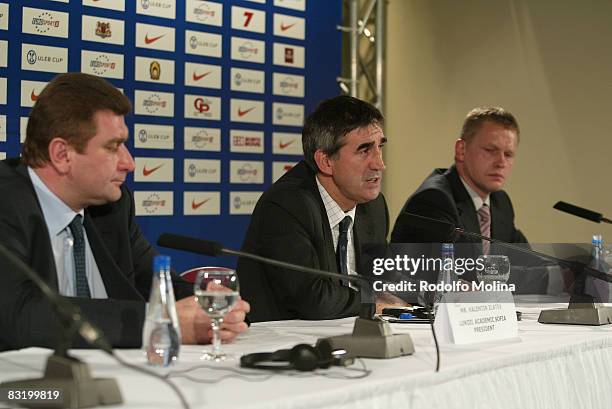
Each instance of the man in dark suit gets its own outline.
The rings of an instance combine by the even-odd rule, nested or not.
[[[409,213],[446,221],[469,232],[474,232],[503,241],[513,243],[527,243],[526,237],[515,227],[513,206],[508,194],[502,189],[512,170],[517,152],[520,135],[519,125],[511,113],[499,107],[480,107],[469,112],[464,122],[460,137],[455,143],[455,164],[448,169],[435,169],[407,201],[397,219],[391,237],[392,243],[443,243],[455,238],[456,242],[476,243],[477,248],[463,249],[461,256],[474,257],[489,251],[489,243],[463,237],[452,237],[450,230],[413,217]],[[516,274],[511,280],[520,280],[516,284],[521,291],[544,291],[546,286],[546,274],[532,274],[517,278]],[[464,278],[471,281],[475,278],[474,274],[466,274]]]
[[[528,239],[514,226],[514,211],[509,197],[502,189],[513,168],[519,140],[519,126],[512,114],[499,107],[486,107],[473,109],[467,116],[462,129],[461,136],[455,143],[455,164],[448,169],[435,169],[407,201],[399,215],[392,233],[391,242],[417,243],[434,242],[440,243],[450,240],[440,229],[430,228],[424,224],[414,224],[414,220],[405,214],[407,212],[446,221],[471,232],[481,233],[500,240],[515,243],[526,243]],[[458,241],[473,241],[459,237]]]
[[[79,73],[57,75],[43,90],[31,112],[21,159],[10,159],[0,163],[0,243],[32,268],[53,288],[81,308],[85,316],[102,328],[110,342],[116,347],[139,347],[152,274],[152,259],[157,253],[142,234],[135,220],[133,195],[123,184],[127,174],[134,170],[134,162],[125,145],[129,133],[123,118],[131,109],[130,101],[113,86],[100,78]],[[28,279],[2,261],[0,268],[0,350],[37,346],[55,347],[62,330],[53,309],[37,287]],[[210,322],[191,295],[191,286],[175,278],[176,305],[183,343],[201,343],[210,341]],[[236,309],[226,316],[225,339],[230,340],[245,329],[244,316],[250,306],[241,301]],[[85,347],[84,341],[78,338],[73,345]]]
[[[369,249],[385,245],[388,228],[388,214],[385,200],[380,191],[383,169],[382,148],[386,141],[382,128],[383,117],[376,108],[367,103],[348,96],[341,96],[324,101],[306,120],[303,128],[302,141],[305,158],[267,190],[256,205],[243,245],[243,250],[271,258],[328,271],[355,274],[361,271]],[[286,269],[277,268],[242,258],[237,262],[242,295],[253,307],[249,318],[254,321],[293,319],[330,319],[358,314],[361,303],[360,292],[340,280],[310,275]]]

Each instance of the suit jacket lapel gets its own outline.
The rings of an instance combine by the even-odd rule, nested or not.
[[[491,237],[494,238],[505,241],[511,241],[511,226],[506,222],[512,218],[510,217],[501,210],[498,199],[498,192],[491,193],[491,201],[490,199],[491,207]]]
[[[480,227],[472,199],[463,185],[456,169],[453,165],[449,170],[448,175],[453,195],[457,208],[459,219],[459,221],[464,229],[469,232],[480,233]]]
[[[26,184],[25,188],[29,190],[36,205],[32,210],[36,219],[40,221],[40,230],[33,239],[35,243],[32,247],[39,249],[33,257],[46,264],[44,268],[38,267],[41,271],[36,271],[52,289],[59,291],[57,275],[57,269],[50,239],[49,233],[36,192],[32,183],[26,166],[21,163],[15,167],[15,171],[25,180]]]
[[[109,298],[131,300],[143,300],[142,296],[138,293],[134,287],[127,279],[115,262],[112,256],[105,245],[100,233],[96,227],[87,211],[85,211],[84,225],[91,248],[107,292]]]

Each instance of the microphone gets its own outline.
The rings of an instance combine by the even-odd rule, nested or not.
[[[542,310],[538,319],[540,323],[574,324],[589,325],[603,325],[612,323],[612,307],[596,306],[591,295],[583,294],[581,290],[572,295],[567,309],[560,309]],[[456,227],[453,223],[416,214],[404,212],[405,217],[409,217],[421,228],[428,222],[432,223],[434,231],[442,233],[450,230],[441,230],[443,225],[449,225],[451,232],[464,236],[488,241],[510,249],[550,260],[573,270],[577,269],[580,273],[576,278],[576,282],[583,273],[612,284],[612,275],[598,270],[578,261],[569,261],[508,243],[500,240],[494,239]]]
[[[423,228],[427,223],[431,222],[434,232],[439,233],[450,232],[445,237],[451,241],[453,234],[455,234],[480,240],[485,240],[503,247],[516,251],[546,259],[570,268],[579,268],[589,275],[593,277],[607,282],[612,283],[612,275],[593,268],[584,263],[576,261],[571,261],[562,259],[543,253],[519,246],[503,241],[484,236],[480,234],[468,231],[462,228],[456,227],[453,223],[442,220],[419,215],[414,213],[404,212],[403,214],[408,216],[412,221],[415,221],[413,225]]]
[[[4,245],[0,244],[0,257],[8,261],[8,265],[32,281],[49,301],[63,321],[69,332],[64,334],[64,340],[55,349],[54,353],[48,357],[44,377],[35,379],[25,379],[0,383],[0,389],[7,389],[58,390],[62,395],[63,407],[78,408],[85,408],[103,405],[112,405],[124,403],[117,381],[113,378],[92,378],[87,364],[69,355],[67,351],[70,346],[70,334],[76,331],[91,345],[97,347],[111,356],[121,365],[159,379],[170,387],[177,395],[181,402],[181,406],[185,409],[189,408],[188,403],[176,385],[162,375],[126,361],[114,353],[111,345],[106,339],[102,330],[82,315],[80,308],[50,288],[42,278],[20,259],[11,253]]]
[[[237,250],[225,248],[221,243],[192,237],[168,233],[162,233],[157,241],[158,246],[214,257],[218,257],[222,255],[230,255],[242,257],[279,267],[316,275],[343,280],[348,280],[361,287],[364,282],[371,283],[372,279],[358,275],[346,275],[312,268],[276,260],[253,254]]]
[[[553,208],[566,213],[598,223],[604,222],[605,223],[612,224],[612,220],[604,217],[602,214],[570,204],[562,201],[558,201],[553,207]]]
[[[370,316],[366,317],[361,315],[356,318],[353,334],[342,335],[320,339],[317,344],[323,343],[329,345],[333,351],[345,350],[352,357],[381,358],[391,358],[414,353],[414,347],[410,335],[406,334],[399,334],[393,335],[389,324],[381,319],[374,317]],[[373,279],[358,275],[347,275],[316,269],[295,264],[276,260],[250,253],[226,248],[221,243],[169,233],[163,233],[158,239],[157,244],[160,246],[215,257],[222,255],[232,255],[251,259],[262,263],[318,276],[351,281],[365,291],[364,284],[373,283]]]
[[[115,356],[110,343],[106,340],[102,331],[83,316],[79,307],[59,295],[44,282],[33,270],[17,257],[9,252],[4,245],[0,244],[0,257],[8,261],[8,265],[32,281],[41,291],[55,309],[66,327],[68,333],[64,333],[64,338],[56,348],[53,354],[48,357],[44,378],[31,379],[3,382],[0,387],[13,389],[22,388],[41,390],[45,389],[58,390],[63,394],[64,404],[68,407],[85,407],[96,406],[100,404],[121,404],[123,400],[116,380],[112,378],[92,378],[89,371],[87,364],[72,357],[67,353],[70,343],[71,334],[76,331],[90,344],[97,347],[110,355]]]

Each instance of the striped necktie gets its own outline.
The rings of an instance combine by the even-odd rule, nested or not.
[[[491,224],[490,211],[490,207],[484,203],[478,211],[478,215],[481,235],[491,238],[490,231]],[[487,240],[482,240],[483,254],[489,254],[490,246],[490,242],[486,241]]]
[[[82,216],[80,214],[75,216],[69,226],[74,240],[73,247],[74,268],[75,280],[76,296],[79,297],[90,298],[91,296],[86,274],[85,251],[85,244],[82,220]]]

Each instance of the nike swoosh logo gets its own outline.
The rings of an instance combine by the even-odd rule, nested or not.
[[[281,31],[285,31],[291,28],[297,24],[298,23],[294,23],[292,24],[286,25],[283,23],[281,23],[280,27]]]
[[[200,80],[211,73],[213,71],[209,71],[199,75],[197,75],[194,71],[193,76],[193,81],[198,81]]]
[[[192,200],[192,209],[195,210],[202,206],[202,205],[206,203],[211,199],[209,198],[197,203],[196,204],[195,200]]]
[[[165,36],[165,34],[155,37],[150,38],[149,36],[148,38],[148,32],[145,36],[144,40],[145,44],[150,44],[160,39]]]
[[[294,140],[292,140],[286,143],[280,142],[279,141],[279,145],[280,149],[284,149],[296,141]]]
[[[245,115],[254,109],[256,107],[253,107],[243,111],[239,107],[238,112],[238,116],[241,117]]]
[[[143,168],[143,174],[145,177],[148,176],[163,166],[163,164],[162,164],[158,166],[153,168],[147,169],[146,164]]]
[[[32,90],[31,95],[31,100],[35,102],[36,101],[37,101],[39,96],[36,94],[35,94],[34,90]]]

